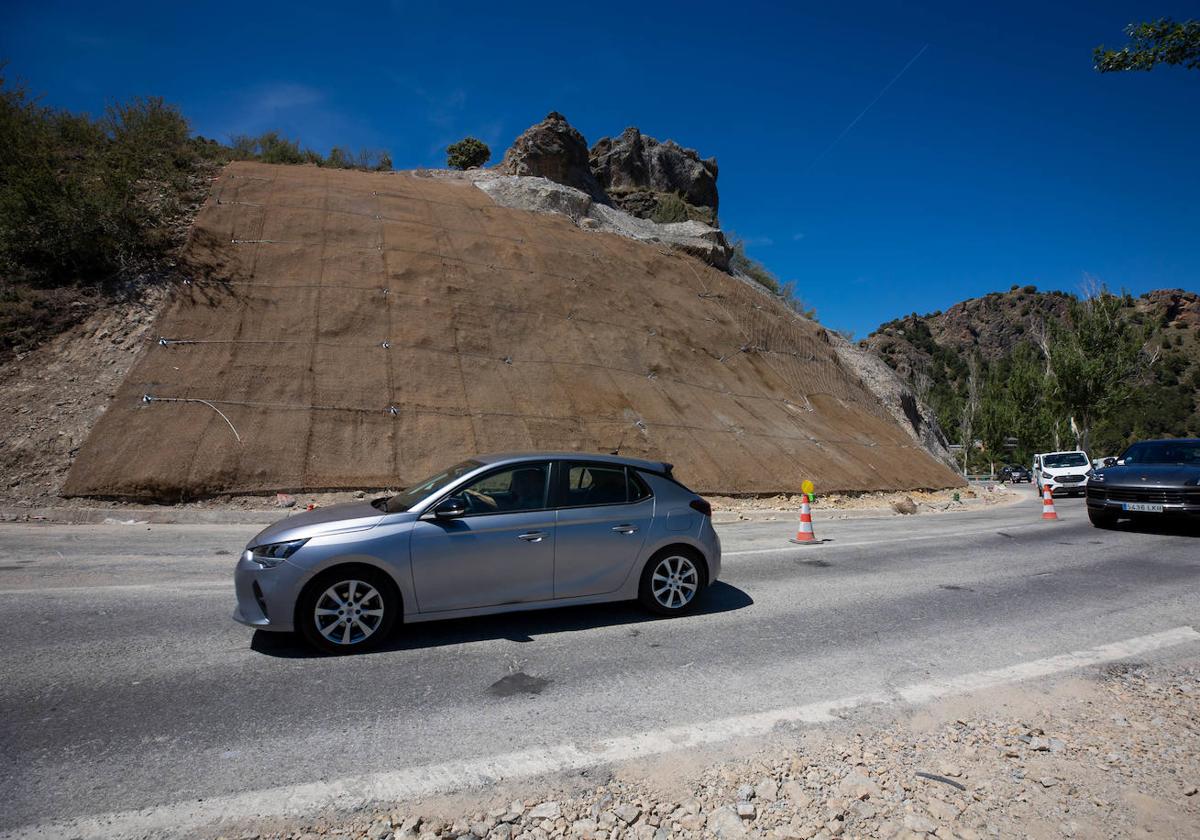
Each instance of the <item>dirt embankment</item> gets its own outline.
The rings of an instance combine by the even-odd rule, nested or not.
[[[154,329],[142,338],[143,353],[78,455],[66,484],[67,495],[173,501],[229,493],[403,486],[472,452],[545,448],[611,452],[673,461],[681,478],[703,492],[754,493],[794,492],[805,477],[827,490],[907,490],[955,485],[960,479],[927,454],[843,365],[823,330],[727,274],[656,246],[579,228],[563,217],[499,207],[472,185],[399,173],[377,174],[241,163],[228,166],[199,215],[186,258],[192,281],[177,288]]]
[[[151,329],[165,296],[165,290],[148,286],[140,297],[102,309],[37,348],[0,363],[0,503],[24,507],[62,504],[59,494],[75,456],[152,335]]]

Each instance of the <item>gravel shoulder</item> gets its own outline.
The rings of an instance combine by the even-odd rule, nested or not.
[[[1193,656],[1111,665],[1053,682],[992,689],[893,714],[867,709],[826,727],[777,732],[768,744],[745,744],[732,755],[687,754],[521,787],[511,787],[305,821],[247,825],[218,832],[225,837],[257,835],[267,840],[335,836],[388,840],[481,840],[670,840],[695,838],[801,840],[841,837],[916,838],[1200,836],[1200,658]]]
[[[268,524],[300,511],[386,495],[395,490],[379,489],[317,493],[219,497],[174,505],[135,505],[86,499],[28,498],[13,502],[0,495],[0,522],[47,522],[69,524]],[[890,493],[834,494],[818,497],[813,508],[821,518],[832,520],[869,517],[953,513],[1014,504],[1031,499],[1029,488],[982,482],[960,490],[914,491]],[[714,508],[714,523],[795,521],[801,505],[800,495],[782,495],[766,497],[708,497]]]

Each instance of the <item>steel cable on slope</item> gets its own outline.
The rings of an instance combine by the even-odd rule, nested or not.
[[[738,354],[752,352],[759,354],[791,392],[799,394],[812,410],[809,397],[824,394],[842,401],[846,395],[844,391],[837,393],[831,388],[812,388],[810,369],[806,388],[794,368],[795,364],[778,365],[771,360],[772,354],[815,362],[817,357],[813,352],[787,348],[799,346],[794,330],[784,341],[775,340],[780,331],[777,325],[770,325],[764,333],[755,329],[753,312],[764,309],[752,301],[749,306],[750,317],[746,318],[738,310],[724,304],[719,296],[715,296],[720,307],[741,332],[745,341],[736,351],[731,350],[716,357],[722,361]],[[392,217],[381,213],[372,213],[324,208],[320,209],[285,203],[266,203],[227,201],[218,197],[217,202],[284,209],[293,208],[349,215],[401,223],[409,222],[436,230],[444,236],[453,233],[483,236],[524,244],[528,237],[514,237],[501,234],[493,234],[483,229],[469,230],[417,219]],[[498,270],[575,280],[575,276],[544,269],[539,270],[468,259],[447,253],[408,248],[391,245],[386,250],[429,256],[443,261],[450,260],[465,265],[483,267],[493,271]],[[475,213],[482,212],[483,208],[448,202],[440,202],[427,197],[401,193],[382,193],[384,197],[397,198],[414,202],[423,202]],[[706,390],[724,395],[780,402],[776,399],[758,394],[743,394],[671,377],[663,377],[665,381]],[[255,240],[233,240],[239,244],[255,245],[292,244],[308,247],[312,244],[300,241],[259,239]],[[668,256],[684,260],[692,274],[704,290],[701,296],[705,296],[709,288],[687,259],[676,253],[658,251]],[[530,227],[561,232],[561,226],[540,224],[533,221],[533,214],[522,214],[521,223]],[[627,369],[587,363],[563,363],[589,366],[604,370],[612,370],[634,376],[642,376],[646,374]],[[587,257],[599,261],[596,251],[578,251],[559,247],[558,252]],[[547,316],[575,320],[571,312],[564,316],[551,312],[534,312],[518,309],[543,317]],[[257,284],[245,281],[232,281],[250,286],[259,285],[265,288],[288,288],[281,284]],[[636,267],[641,273],[647,270],[645,265],[617,257],[617,261]],[[580,322],[602,324],[618,327],[622,325],[595,319],[579,318]],[[271,342],[267,340],[245,340],[245,343],[287,343],[300,344],[304,342]],[[217,340],[184,340],[176,343],[217,343]],[[381,245],[359,249],[369,251],[384,251]],[[664,336],[668,340],[693,350],[698,349]],[[325,342],[321,345],[345,347],[344,343]],[[374,291],[377,287],[346,287]],[[801,336],[805,344],[811,345],[811,337]],[[617,256],[601,245],[602,249],[608,251],[610,260]],[[384,290],[384,294],[394,291],[398,294],[406,294],[398,290]],[[493,358],[485,354],[473,354],[482,358]],[[380,197],[379,191],[372,191],[372,197]],[[315,288],[337,288],[313,284]],[[438,348],[420,348],[443,352]],[[521,360],[538,362],[542,360]]]
[[[745,341],[736,352],[724,354],[719,358],[724,359],[739,352],[757,351],[791,392],[803,395],[807,402],[809,397],[824,392],[838,399],[853,398],[844,392],[836,394],[830,387],[830,383],[820,383],[817,388],[806,387],[804,381],[807,374],[787,370],[771,362],[771,355],[786,354],[816,362],[816,354],[809,350],[807,354],[795,351],[782,351],[775,348],[771,337],[780,333],[781,325],[774,325],[764,332],[756,332],[748,320],[723,303],[723,295],[713,294],[687,257],[672,251],[655,249],[659,254],[683,261],[702,289],[701,296],[714,301],[741,332]],[[570,280],[575,280],[574,276],[551,271],[509,266],[463,258],[440,252],[389,246],[388,252],[410,253],[490,269]],[[310,243],[269,240],[236,240],[243,244],[298,244],[312,247]],[[754,300],[750,300],[743,308],[753,312],[764,308]],[[733,291],[755,294],[760,300],[765,299],[765,295],[754,290],[735,287]],[[793,334],[786,343],[795,344],[799,343],[793,327]],[[577,252],[595,259],[599,259],[595,252]],[[799,336],[800,340],[811,345],[812,339],[808,336]],[[258,284],[247,281],[232,281],[252,287]],[[356,249],[370,251],[383,249],[379,247]],[[743,284],[741,280],[731,277],[732,282]],[[618,326],[610,322],[594,321],[598,323]],[[551,312],[538,312],[545,315],[556,316]],[[400,290],[395,290],[396,294],[406,294]],[[370,288],[355,286],[356,290]],[[872,409],[876,409],[875,405],[868,402]],[[415,296],[420,293],[407,293]]]
[[[509,419],[526,419],[544,421],[562,421],[564,417],[557,415],[545,415],[489,410],[450,409],[413,406],[346,406],[207,398],[161,396],[156,394],[144,394],[139,401],[149,405],[157,403],[203,403],[216,410],[216,406],[236,406],[254,409],[305,412],[309,411],[338,412],[398,416],[409,414],[464,418],[475,417],[493,417]],[[816,437],[809,435],[787,435],[743,430],[737,433],[756,438],[891,450],[913,450],[921,448],[913,444],[886,445],[871,441]],[[652,425],[664,428],[722,435],[735,433],[728,427],[714,427],[659,421],[652,421]],[[590,422],[609,424],[618,427],[631,424],[625,417],[602,416],[589,418]]]

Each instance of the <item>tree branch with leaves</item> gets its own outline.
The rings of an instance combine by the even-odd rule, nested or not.
[[[1131,71],[1148,71],[1160,64],[1175,66],[1181,65],[1188,69],[1200,69],[1200,21],[1176,22],[1169,18],[1162,18],[1154,21],[1130,24],[1125,30],[1131,42],[1120,50],[1110,50],[1101,45],[1094,50],[1094,67],[1100,73]]]

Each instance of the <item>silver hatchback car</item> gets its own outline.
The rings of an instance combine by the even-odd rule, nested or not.
[[[237,563],[235,620],[261,630],[297,631],[318,650],[339,653],[366,649],[386,638],[397,622],[414,622],[573,605],[636,599],[655,614],[672,615],[688,612],[720,572],[720,542],[711,522],[711,505],[673,478],[670,464],[612,456],[571,453],[531,453],[483,456],[461,462],[394,496],[296,514],[265,529],[250,541]]]

